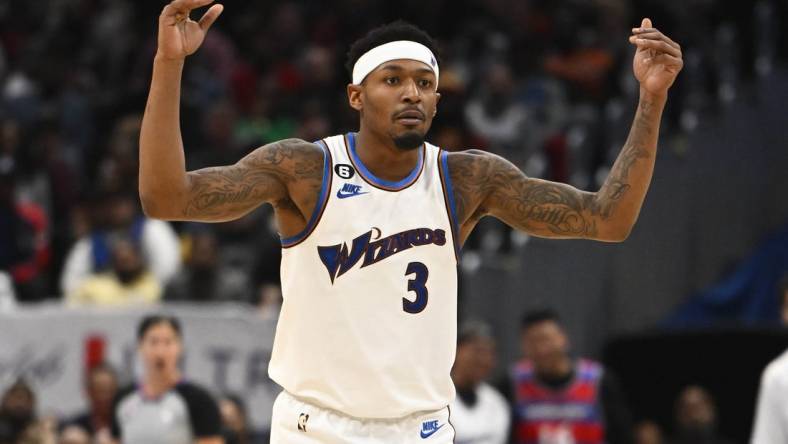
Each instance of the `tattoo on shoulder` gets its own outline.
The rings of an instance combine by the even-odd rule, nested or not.
[[[191,182],[191,192],[187,203],[183,210],[184,216],[213,216],[217,217],[245,213],[264,202],[276,202],[280,204],[285,200],[290,200],[288,193],[288,185],[302,181],[311,186],[319,188],[322,181],[323,151],[314,144],[297,139],[286,139],[257,149],[233,165],[200,169],[189,173],[188,177]]]
[[[490,175],[491,167],[489,160],[481,150],[468,150],[461,152],[448,154],[447,162],[450,177],[452,182],[458,222],[460,225],[470,220],[477,220],[483,216],[478,209],[481,197],[488,194],[490,188],[486,179]]]

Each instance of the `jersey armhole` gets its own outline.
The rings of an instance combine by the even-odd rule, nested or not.
[[[439,175],[440,175],[444,200],[445,206],[450,223],[456,261],[459,263],[460,257],[459,225],[457,224],[456,208],[451,179],[448,167],[448,152],[439,148],[438,163]]]
[[[308,222],[306,227],[300,232],[293,236],[281,239],[281,244],[282,248],[288,248],[296,246],[305,240],[313,232],[319,221],[326,207],[330,194],[333,174],[332,173],[332,157],[327,145],[323,139],[314,143],[320,147],[324,153],[323,175],[321,188],[317,203]]]
[[[188,413],[192,435],[196,438],[203,438],[216,436],[220,436],[221,432],[221,418],[219,408],[213,397],[206,391],[202,388],[193,384],[187,382],[178,384],[175,389],[185,402]]]
[[[123,430],[118,415],[119,411],[118,411],[123,402],[128,396],[136,391],[136,386],[132,384],[122,388],[115,395],[112,402],[111,412],[110,431],[112,437],[118,440],[122,439]]]

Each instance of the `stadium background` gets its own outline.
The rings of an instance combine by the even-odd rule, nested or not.
[[[584,189],[596,189],[626,137],[637,96],[626,35],[645,15],[683,47],[685,67],[671,93],[663,123],[654,181],[631,238],[619,245],[526,238],[491,220],[481,224],[464,249],[461,270],[461,319],[479,318],[492,323],[499,345],[501,374],[519,354],[518,321],[525,309],[549,306],[561,313],[578,354],[602,359],[620,374],[637,418],[654,418],[669,429],[674,397],[681,386],[694,382],[706,385],[718,400],[723,431],[743,442],[748,435],[759,371],[787,345],[780,321],[779,284],[788,270],[788,155],[784,101],[788,94],[786,2],[775,0],[736,2],[693,0],[681,2],[605,0],[589,1],[434,1],[230,2],[201,49],[187,61],[183,84],[182,126],[189,169],[231,163],[259,145],[286,137],[317,138],[358,128],[356,116],[346,104],[344,54],[350,43],[372,27],[399,18],[411,21],[438,38],[443,59],[439,113],[428,139],[450,150],[480,148],[504,155],[533,176],[567,182]],[[76,241],[104,227],[113,201],[136,197],[137,138],[149,80],[159,3],[118,0],[4,1],[0,3],[0,174],[15,203],[5,200],[0,229],[0,266],[12,274],[17,303],[3,296],[4,319],[34,317],[37,310],[58,310],[66,298],[60,282],[68,253]],[[175,223],[185,259],[199,234],[216,238],[221,272],[248,276],[251,290],[235,299],[260,307],[261,317],[276,312],[278,269],[277,239],[266,208],[237,222],[214,225]],[[19,208],[30,227],[22,242],[7,208]],[[5,334],[0,340],[0,360],[26,339]],[[18,366],[0,366],[0,389],[18,376]]]

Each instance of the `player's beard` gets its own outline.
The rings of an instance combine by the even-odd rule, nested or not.
[[[416,149],[423,144],[425,139],[425,135],[414,131],[410,131],[393,137],[394,143],[397,148],[403,151],[407,151]]]

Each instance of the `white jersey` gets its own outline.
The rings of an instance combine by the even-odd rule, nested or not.
[[[504,444],[508,441],[511,418],[511,410],[505,398],[494,388],[483,381],[475,388],[476,400],[474,406],[467,406],[459,397],[450,404],[452,426],[456,429],[456,436],[454,442],[458,444]]]
[[[281,281],[284,301],[278,323],[269,370],[270,377],[296,398],[358,418],[398,418],[418,412],[443,409],[453,400],[455,394],[450,372],[455,357],[457,304],[457,266],[454,207],[450,180],[446,172],[446,153],[427,143],[419,147],[419,163],[408,176],[397,183],[376,178],[361,162],[355,151],[355,134],[327,138],[317,143],[326,151],[323,186],[314,212],[304,232],[282,241]]]
[[[788,442],[788,350],[768,365],[762,374],[751,440],[751,444],[783,444]]]

